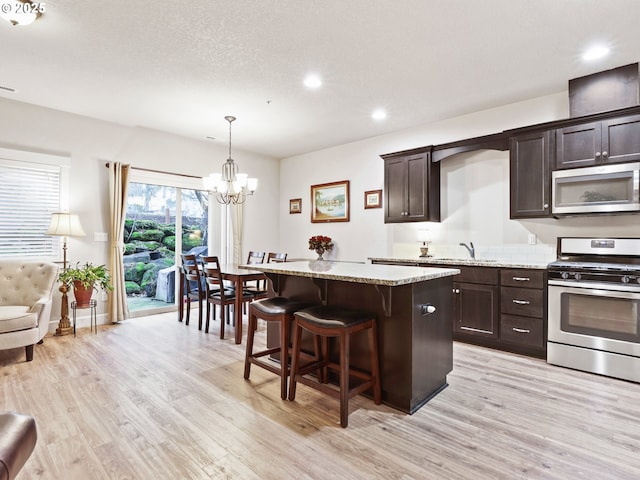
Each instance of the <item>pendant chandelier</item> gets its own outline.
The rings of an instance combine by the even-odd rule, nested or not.
[[[240,204],[244,202],[248,196],[253,194],[257,187],[258,180],[255,178],[248,178],[248,174],[238,173],[238,166],[231,157],[231,123],[237,119],[231,115],[224,118],[229,122],[229,156],[222,168],[222,173],[213,173],[203,179],[204,188],[214,194],[217,201],[221,204]]]

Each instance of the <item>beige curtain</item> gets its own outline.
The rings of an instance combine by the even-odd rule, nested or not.
[[[241,264],[246,263],[246,259],[243,258],[242,247],[243,217],[244,204],[232,204],[230,207],[232,224],[233,240],[233,258],[232,260],[234,264]]]
[[[110,296],[109,309],[109,315],[113,324],[129,317],[129,312],[127,303],[123,260],[124,248],[124,226],[126,214],[126,203],[130,166],[115,162],[109,162],[110,224],[110,269],[114,290]]]

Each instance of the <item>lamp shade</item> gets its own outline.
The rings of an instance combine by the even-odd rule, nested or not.
[[[52,213],[51,222],[46,234],[56,236],[84,236],[86,235],[80,223],[79,218],[76,214],[72,214],[63,212],[59,212],[55,213]]]
[[[430,242],[431,240],[430,231],[427,229],[419,229],[417,233],[418,233],[418,240],[421,242]]]

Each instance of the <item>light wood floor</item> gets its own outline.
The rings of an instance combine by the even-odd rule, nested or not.
[[[17,479],[87,480],[104,479],[437,479],[640,479],[640,385],[550,366],[542,361],[456,343],[454,350],[454,370],[449,376],[449,387],[411,417],[361,396],[352,401],[348,429],[339,428],[337,402],[301,385],[295,402],[280,401],[278,377],[254,366],[250,383],[243,379],[243,349],[230,338],[220,341],[215,333],[206,334],[177,322],[175,313],[131,319],[116,326],[101,326],[97,336],[82,328],[77,337],[52,337],[36,347],[34,362],[25,363],[23,349],[0,352],[0,408],[35,415],[40,434],[35,451]]]

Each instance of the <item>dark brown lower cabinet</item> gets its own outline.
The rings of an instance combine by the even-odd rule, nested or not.
[[[454,298],[454,332],[458,334],[487,338],[498,339],[499,325],[500,315],[498,299],[499,295],[499,286],[454,282],[453,288]]]
[[[462,273],[453,277],[453,312],[452,323],[454,340],[480,345],[535,357],[546,358],[547,318],[547,275],[545,269],[518,268],[431,264],[407,261],[385,261],[377,260],[373,262],[394,265],[409,265],[433,267],[458,268]]]

